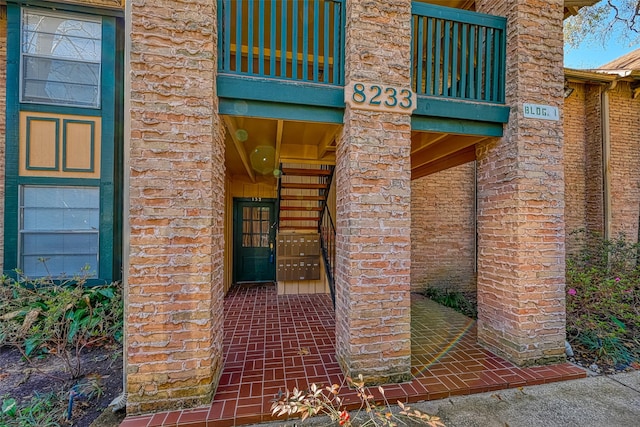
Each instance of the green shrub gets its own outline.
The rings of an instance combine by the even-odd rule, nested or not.
[[[27,359],[44,354],[51,354],[62,359],[73,379],[81,375],[80,358],[81,351],[88,346],[97,345],[113,340],[121,341],[123,320],[122,290],[120,283],[113,283],[109,285],[88,287],[82,278],[59,283],[47,279],[29,280],[14,280],[3,276],[0,288],[0,345],[9,345],[17,347]]]
[[[5,396],[2,400],[2,410],[0,413],[0,425],[10,427],[25,427],[29,426],[50,427],[57,427],[65,425],[64,418],[64,410],[66,406],[65,394],[61,393],[49,392],[51,393],[41,394],[36,393],[29,401],[24,404],[18,404],[15,399]]]
[[[613,241],[607,241],[596,235],[583,234],[578,236],[584,240],[581,252],[567,258],[566,278],[567,300],[567,333],[570,341],[577,342],[601,358],[614,363],[628,364],[640,357],[640,265],[637,261],[639,245],[630,243],[622,236]]]
[[[423,293],[427,297],[440,304],[453,309],[473,319],[477,319],[477,305],[461,292],[447,288],[426,288]]]

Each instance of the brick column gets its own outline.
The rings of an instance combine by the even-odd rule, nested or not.
[[[563,39],[562,34],[563,0],[477,0],[477,11],[508,17],[506,100],[512,111],[502,139],[478,147],[478,301],[479,305],[478,340],[487,347],[520,365],[548,363],[564,359],[565,319],[565,251],[563,141],[562,121],[543,120],[524,117],[524,102],[558,107],[562,118],[563,96]]]
[[[346,107],[343,133],[338,143],[336,164],[337,198],[336,344],[338,358],[345,374],[354,377],[361,373],[369,383],[395,382],[410,379],[410,113],[365,111]],[[347,86],[355,81],[406,88],[410,88],[411,0],[389,0],[373,2],[366,0],[349,0],[346,11],[346,28],[345,79]]]
[[[223,126],[217,112],[217,98],[215,94],[216,48],[216,2],[209,0],[181,0],[171,1],[148,0],[127,3],[128,38],[130,69],[127,77],[130,81],[128,118],[130,129],[124,140],[129,140],[129,267],[127,272],[128,296],[127,332],[128,336],[127,377],[128,413],[186,407],[209,402],[222,370],[223,288],[224,149]]]

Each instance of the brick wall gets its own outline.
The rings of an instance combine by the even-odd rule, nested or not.
[[[630,82],[619,82],[615,88],[608,92],[609,99],[610,145],[608,186],[610,193],[609,200],[610,238],[616,238],[623,234],[630,242],[636,242],[638,237],[638,223],[640,211],[640,99],[633,99]]]
[[[613,90],[607,90],[607,86],[582,83],[570,83],[576,90],[565,102],[565,119],[564,128],[566,137],[565,148],[566,206],[567,253],[572,253],[580,248],[579,241],[570,233],[575,230],[584,229],[604,236],[606,231],[614,239],[623,235],[632,242],[637,241],[640,210],[640,141],[636,131],[640,125],[640,100],[633,99],[630,82],[618,82]],[[604,173],[605,154],[603,150],[603,132],[608,133],[609,155],[606,183]],[[603,129],[603,116],[606,112],[603,107],[603,92],[608,100],[608,128]]]
[[[604,235],[604,205],[603,182],[602,121],[601,90],[601,86],[587,86],[585,89],[585,142],[586,158],[585,162],[586,214],[586,230]]]
[[[217,113],[217,99],[215,95],[216,45],[216,2],[201,0],[171,1],[149,0],[130,3],[126,19],[131,25],[131,53],[129,58],[130,100],[129,109],[130,131],[124,138],[129,141],[130,164],[129,175],[129,249],[127,333],[128,337],[127,384],[129,399],[127,410],[132,413],[189,406],[209,402],[221,372],[222,354],[224,217],[225,183],[223,126]]]
[[[565,217],[567,237],[566,236],[567,254],[572,253],[579,249],[578,241],[570,234],[574,231],[586,228],[586,200],[587,196],[586,189],[587,182],[585,173],[586,161],[586,121],[585,113],[586,109],[585,98],[587,88],[584,84],[572,83],[568,85],[575,90],[571,96],[565,99],[564,113],[565,155]]]
[[[0,217],[4,223],[5,177],[5,152],[6,142],[5,138],[6,132],[6,70],[7,48],[7,14],[5,5],[0,5],[0,64],[3,64],[0,68]],[[3,271],[4,249],[4,227],[0,227],[0,271]]]
[[[401,381],[410,378],[410,190],[410,114],[358,110],[346,107],[343,132],[338,142],[335,176],[337,190],[336,239],[336,350],[338,359],[345,374],[352,376],[362,374],[369,383]],[[353,0],[346,3],[345,82],[361,81],[410,88],[411,0],[380,1]]]
[[[520,365],[552,362],[564,359],[565,317],[564,284],[564,263],[565,251],[563,135],[562,121],[545,121],[523,117],[523,102],[558,106],[562,117],[564,75],[563,71],[562,0],[477,0],[477,11],[504,16],[508,19],[507,38],[506,103],[511,107],[509,123],[505,127],[504,138],[477,146],[478,206],[478,339],[484,345]]]
[[[411,182],[411,285],[413,291],[420,291],[427,287],[449,288],[466,291],[475,291],[476,287],[475,276],[476,256],[475,192],[475,163],[468,163]]]

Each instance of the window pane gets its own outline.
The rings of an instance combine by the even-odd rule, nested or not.
[[[58,14],[47,16],[24,8],[22,25],[21,88],[21,102],[27,102],[92,107],[99,107],[100,99],[101,38],[102,26],[100,20],[88,20],[73,14],[66,15]]]
[[[38,256],[46,258],[47,256],[55,254],[65,254],[76,255],[81,254],[86,255],[97,254],[98,248],[98,233],[76,233],[72,234],[52,233],[27,233],[23,234],[22,251],[25,256]]]
[[[99,62],[101,55],[101,23],[97,21],[92,21],[80,19],[76,16],[47,16],[29,11],[25,11],[23,19],[23,43],[22,52],[38,55],[62,58]]]
[[[85,277],[96,277],[98,266],[97,260],[95,256],[79,255],[74,256],[52,256],[47,259],[45,263],[42,262],[40,257],[30,256],[26,256],[22,258],[23,271],[27,277],[35,278],[38,277],[71,277],[81,275]],[[90,266],[85,275],[85,266]]]
[[[98,106],[100,68],[99,64],[66,61],[24,56],[23,61],[23,102],[30,102],[55,103],[88,106]]]
[[[74,208],[99,208],[100,198],[99,189],[96,187],[61,187],[39,186],[23,186],[22,205],[27,208],[29,207]]]
[[[99,251],[100,192],[96,187],[69,187],[23,186],[21,190],[20,223],[20,267],[27,276],[38,277],[45,275],[54,277],[71,276],[80,273],[85,265],[89,265],[93,275],[97,274]]]

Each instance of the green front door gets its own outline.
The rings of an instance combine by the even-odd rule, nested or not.
[[[263,282],[275,280],[275,252],[274,243],[276,218],[275,213],[275,199],[253,198],[255,199],[234,199],[234,282]]]

